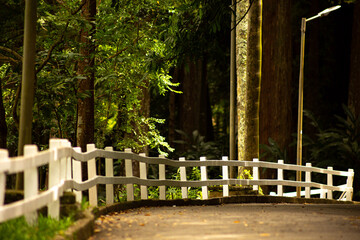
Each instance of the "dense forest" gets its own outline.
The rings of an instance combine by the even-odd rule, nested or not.
[[[84,150],[87,143],[95,143],[99,149],[109,145],[119,150],[130,147],[136,151],[155,155],[162,153],[174,158],[184,156],[192,160],[204,155],[211,159],[229,154],[230,31],[236,29],[237,89],[237,112],[238,160],[249,160],[257,156],[266,161],[282,159],[289,163],[296,163],[296,143],[298,100],[301,18],[310,17],[331,6],[341,4],[341,8],[324,17],[313,20],[307,24],[305,49],[303,162],[312,162],[313,166],[330,167],[341,170],[355,169],[355,200],[360,198],[359,178],[360,170],[360,80],[360,2],[355,0],[236,0],[236,28],[231,27],[232,2],[220,0],[77,0],[38,0],[37,5],[35,75],[31,142],[46,150],[49,138],[66,138]],[[18,154],[24,42],[25,0],[1,0],[0,17],[0,148],[8,148],[12,157]],[[247,119],[253,113],[255,118]]]

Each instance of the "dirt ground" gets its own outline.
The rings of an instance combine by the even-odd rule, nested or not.
[[[95,233],[89,240],[122,239],[126,240],[137,239],[162,239],[166,240],[181,239],[226,239],[247,239],[320,239],[342,239],[351,240],[360,239],[360,205],[304,204],[226,204],[214,206],[184,206],[141,208],[102,216],[96,220]]]

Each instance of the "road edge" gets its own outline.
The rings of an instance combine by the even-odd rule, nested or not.
[[[205,200],[191,199],[161,200],[140,200],[129,202],[123,202],[101,207],[96,207],[91,210],[86,210],[84,214],[85,217],[77,221],[65,232],[64,236],[56,236],[56,240],[64,239],[75,240],[85,240],[94,234],[94,223],[95,219],[102,215],[105,215],[110,213],[117,212],[144,207],[154,207],[177,206],[204,206],[228,204],[264,203],[275,204],[285,203],[292,204],[360,204],[360,202],[350,201],[340,201],[327,199],[305,198],[277,197],[279,196],[249,195],[243,196],[236,196],[217,198],[213,198]]]

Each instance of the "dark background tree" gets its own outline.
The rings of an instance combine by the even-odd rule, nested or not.
[[[262,76],[260,102],[260,143],[267,144],[269,137],[273,138],[279,145],[282,149],[287,148],[292,139],[291,135],[293,122],[292,123],[291,92],[288,90],[293,88],[294,82],[292,82],[292,44],[291,33],[292,29],[291,24],[291,0],[277,1],[265,0],[263,8],[263,53]]]
[[[152,99],[152,111],[154,114],[168,119],[169,128],[168,133],[170,143],[178,149],[177,154],[185,150],[183,145],[179,144],[175,145],[173,141],[181,139],[185,136],[177,134],[174,130],[177,129],[183,131],[190,139],[196,131],[203,136],[205,141],[210,141],[227,142],[228,126],[226,113],[228,113],[229,93],[228,79],[229,75],[229,68],[228,64],[229,52],[228,52],[230,40],[229,35],[230,27],[229,23],[231,10],[227,1],[204,1],[198,0],[188,4],[180,8],[177,16],[178,20],[175,27],[178,32],[175,36],[175,41],[174,54],[177,59],[177,63],[172,72],[173,81],[180,84],[179,88],[180,94],[171,93],[169,99],[165,101],[170,103],[162,108],[168,109],[168,115],[162,112],[158,113],[160,99]],[[228,150],[224,145],[220,150],[223,154],[227,154]]]
[[[360,96],[359,92],[360,86],[360,47],[360,16],[359,18],[360,10],[360,2],[358,1],[354,4],[353,17],[352,29],[351,48],[350,71],[349,93],[348,100],[349,109],[353,109],[356,115],[360,115]]]
[[[275,1],[277,0],[263,0],[263,27],[262,31],[263,35],[262,62],[262,75],[260,101],[260,129],[259,144],[268,144],[268,139],[271,138],[276,141],[280,148],[289,151],[288,146],[292,139],[292,134],[294,122],[292,120],[292,100],[291,91],[294,87],[294,81],[292,81],[292,43],[291,34],[292,30],[291,21],[291,0]],[[263,178],[265,178],[275,173],[267,171]]]

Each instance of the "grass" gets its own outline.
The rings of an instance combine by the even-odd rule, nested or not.
[[[34,226],[29,226],[26,221],[24,217],[13,219],[0,224],[0,240],[31,240],[43,240],[52,239],[56,234],[60,234],[70,226],[73,222],[73,218],[70,217],[61,219],[59,221],[51,218],[45,217],[40,215],[38,219],[38,224]]]

